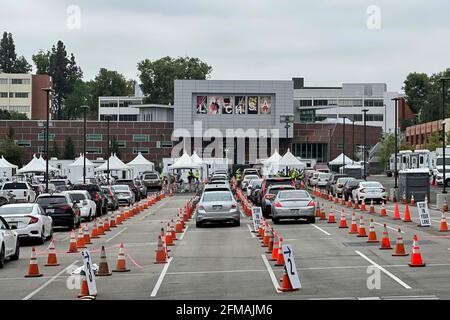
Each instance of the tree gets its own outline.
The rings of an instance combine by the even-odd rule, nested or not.
[[[381,144],[382,144],[380,152],[380,161],[383,167],[386,167],[389,162],[390,157],[395,151],[395,138],[394,134],[390,133],[392,134],[388,134],[383,138],[382,139]]]
[[[38,53],[32,56],[32,59],[36,67],[36,74],[49,74],[50,72],[50,58],[51,52],[49,51],[45,52],[41,49]]]
[[[3,72],[8,73],[27,73],[33,70],[31,66],[23,56],[17,57],[14,41],[11,33],[8,33],[5,31],[1,40],[0,41],[0,68]]]
[[[69,94],[65,100],[64,114],[64,118],[70,120],[75,119],[79,119],[83,117],[83,109],[80,107],[86,105],[90,106],[92,98],[92,91],[91,86],[87,83],[79,79],[75,81],[73,91]]]
[[[425,145],[425,149],[427,149],[431,151],[434,151],[442,145],[441,138],[441,132],[437,131],[432,133],[431,133],[429,137],[428,136],[428,141]]]
[[[2,154],[5,158],[8,161],[20,167],[22,166],[23,157],[24,155],[24,149],[16,144],[15,141],[8,137],[7,138],[7,139],[2,140],[0,143],[0,149]]]
[[[111,154],[116,154],[119,158],[121,157],[120,150],[117,138],[116,136],[112,136],[111,140],[110,141],[110,148]],[[106,157],[109,158],[109,157],[110,156]]]
[[[51,148],[49,149],[49,153],[50,157],[52,157],[59,158],[60,156],[60,151],[58,146],[55,139],[54,141],[53,139],[53,144]]]
[[[75,159],[76,155],[75,150],[75,146],[73,141],[71,137],[69,136],[68,138],[67,136],[64,142],[64,146],[63,159],[70,160],[71,160]]]
[[[28,118],[26,114],[17,112],[16,111],[0,110],[0,120],[28,120]]]
[[[152,61],[148,59],[141,61],[138,65],[139,77],[142,84],[141,88],[146,96],[145,103],[174,104],[174,80],[179,79],[186,79],[203,80],[208,78],[213,68],[206,63],[197,58],[185,57],[181,57],[174,59],[168,56],[158,60]]]

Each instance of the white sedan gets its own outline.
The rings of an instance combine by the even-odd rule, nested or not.
[[[357,187],[352,191],[353,199],[358,199],[358,203],[362,203],[362,201],[367,202],[373,200],[374,202],[381,203],[381,201],[386,201],[386,190],[381,183],[374,181],[365,181],[359,183]]]
[[[82,190],[76,190],[72,191],[68,191],[62,192],[68,194],[69,194],[72,199],[72,200],[77,202],[77,206],[80,208],[80,215],[82,219],[83,217],[86,221],[90,221],[95,217],[96,213],[96,205],[95,201],[92,200],[88,191]]]
[[[41,207],[35,203],[26,203],[24,204],[10,204],[0,207],[0,216],[4,218],[10,227],[15,229],[20,238],[28,238],[37,240],[41,244],[53,236],[53,221],[51,217],[45,214]]]
[[[20,249],[18,235],[15,231],[11,229],[5,219],[0,216],[0,269],[3,268],[6,259],[13,260],[19,260]]]

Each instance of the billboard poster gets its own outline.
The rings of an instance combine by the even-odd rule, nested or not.
[[[224,98],[223,96],[222,110],[222,114],[233,114],[233,107],[231,101],[231,97],[227,96],[225,96]]]
[[[246,112],[246,100],[245,96],[236,96],[235,99],[235,113],[238,114],[245,114]]]
[[[207,97],[205,96],[197,96],[196,106],[197,114],[207,114]]]
[[[249,96],[248,99],[248,114],[258,114],[258,97],[256,96]]]
[[[220,114],[220,103],[221,97],[217,96],[210,96],[209,98],[209,102],[208,113],[211,114]]]
[[[271,105],[272,107],[271,101],[271,97],[269,96],[262,96],[264,97],[260,97],[260,114],[271,114]]]

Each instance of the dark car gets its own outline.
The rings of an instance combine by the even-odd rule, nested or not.
[[[358,187],[359,183],[365,181],[363,180],[354,179],[346,181],[343,187],[343,193],[346,201],[348,201],[351,197],[353,201],[353,198],[352,191]]]
[[[133,192],[135,196],[135,201],[139,201],[141,198],[141,193],[139,189],[136,185],[134,181],[130,179],[119,179],[115,181],[116,186],[117,185],[128,185]]]
[[[265,178],[262,183],[261,190],[258,196],[258,203],[261,205],[264,197],[269,187],[273,185],[291,185],[295,188],[294,180],[288,177],[272,177],[270,178]]]
[[[139,189],[140,195],[142,199],[146,198],[147,194],[147,189],[146,187],[140,179],[134,179],[134,182],[137,188]]]
[[[46,214],[52,218],[53,222],[53,226],[58,227],[65,227],[71,230],[79,228],[81,221],[81,217],[80,210],[75,202],[69,194],[56,193],[52,194],[47,194],[45,193],[38,196],[35,202],[41,207]]]
[[[258,197],[257,199],[258,191],[261,191],[263,179],[254,179],[249,182],[248,190],[250,190],[249,193],[248,197],[250,201],[254,204],[258,206]]]
[[[146,190],[152,189],[162,190],[162,183],[158,173],[156,172],[144,172],[142,176],[144,186],[148,189]]]
[[[337,179],[347,177],[349,176],[346,174],[340,174],[336,173],[335,175],[334,173],[328,181],[326,188],[327,192],[332,193],[334,192],[334,186],[336,183]]]
[[[114,210],[118,210],[119,206],[119,202],[118,197],[116,193],[112,187],[108,186],[102,186],[101,189],[103,193],[104,193],[107,200],[107,204],[109,209]]]
[[[291,184],[289,185],[275,185],[269,186],[267,191],[262,200],[261,204],[262,212],[264,217],[267,218],[271,215],[271,210],[272,202],[276,197],[281,190],[295,190],[295,187]]]
[[[88,191],[93,201],[95,201],[97,209],[96,210],[96,214],[97,216],[101,216],[102,214],[106,214],[108,210],[107,199],[105,195],[102,191],[99,185],[95,184],[77,184],[73,186],[72,190],[84,190]]]

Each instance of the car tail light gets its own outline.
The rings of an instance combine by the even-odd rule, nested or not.
[[[315,205],[314,201],[310,201],[307,205],[309,207],[314,207]]]
[[[30,218],[29,224],[34,224],[38,222],[39,220],[39,219],[33,216],[25,216],[29,218]]]
[[[276,207],[282,207],[281,203],[277,202],[275,202],[274,205]]]

